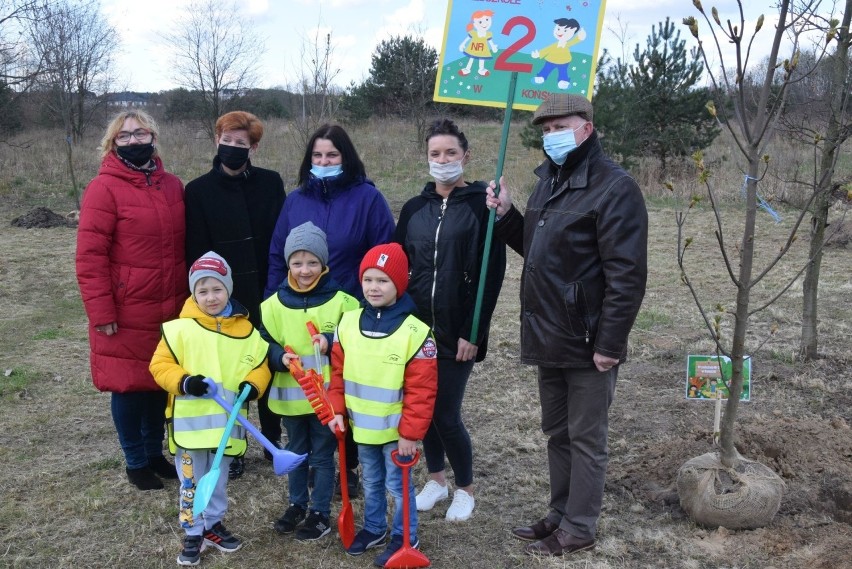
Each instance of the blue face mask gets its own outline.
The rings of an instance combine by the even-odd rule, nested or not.
[[[320,178],[326,178],[333,177],[337,176],[341,174],[343,170],[343,166],[339,165],[325,166],[313,165],[310,171],[315,177]]]
[[[542,137],[544,150],[554,163],[560,166],[565,163],[568,154],[577,147],[575,131],[582,129],[583,125],[574,130],[566,129],[546,134]]]

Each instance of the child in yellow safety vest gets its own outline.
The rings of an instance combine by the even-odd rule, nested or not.
[[[408,263],[405,252],[398,243],[374,246],[361,261],[359,274],[365,299],[360,310],[345,313],[337,328],[332,349],[332,377],[328,396],[336,414],[328,426],[333,430],[351,428],[358,447],[364,495],[364,524],[346,553],[356,556],[384,544],[387,534],[387,491],[394,497],[394,510],[390,541],[373,562],[380,567],[403,545],[402,496],[402,470],[393,463],[391,453],[396,449],[401,457],[413,457],[431,422],[437,388],[437,349],[430,327],[415,317],[416,304],[405,292],[408,284]],[[409,507],[410,545],[419,548],[417,509]],[[414,486],[409,479],[409,504],[415,504]],[[344,422],[343,409],[349,420]]]
[[[217,383],[217,391],[226,400],[233,403],[246,384],[251,388],[248,400],[256,399],[268,386],[271,376],[266,359],[269,346],[249,321],[247,309],[230,297],[233,289],[232,270],[224,258],[211,250],[194,262],[189,271],[189,285],[192,296],[187,299],[178,319],[162,324],[162,337],[149,366],[156,382],[170,394],[167,415],[170,451],[176,456],[176,467],[181,484],[179,520],[185,532],[182,551],[177,560],[179,566],[199,565],[201,552],[208,546],[227,553],[239,550],[243,543],[224,527],[222,520],[227,511],[228,467],[232,459],[246,452],[245,430],[238,423],[231,432],[214,491],[206,507],[199,517],[193,516],[193,499],[197,482],[212,469],[214,454],[223,435],[229,412],[211,398],[203,398],[209,388],[204,378],[210,377]]]
[[[285,241],[284,251],[289,273],[276,292],[261,304],[261,334],[270,344],[269,365],[274,374],[268,397],[269,410],[282,417],[288,440],[287,450],[300,454],[308,454],[308,459],[288,474],[289,507],[273,526],[279,534],[293,534],[298,541],[317,541],[331,532],[330,517],[331,501],[334,489],[334,452],[337,446],[335,437],[319,420],[296,379],[289,372],[290,362],[298,357],[304,369],[314,369],[321,373],[326,383],[331,377],[328,354],[334,331],[344,311],[358,309],[358,300],[342,291],[341,286],[329,275],[327,239],[322,230],[309,221],[292,229]],[[311,336],[307,327],[308,322],[313,323],[319,333]],[[319,342],[320,362],[315,355],[313,341]],[[291,347],[295,353],[288,353],[283,350],[284,345]],[[313,486],[309,489],[309,473],[313,478]]]

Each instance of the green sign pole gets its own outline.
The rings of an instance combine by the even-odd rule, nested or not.
[[[496,213],[496,209],[491,209],[489,215],[481,269],[479,278],[470,339],[471,343],[477,344],[478,331],[485,285],[488,267]],[[518,72],[514,70],[511,75],[501,137],[500,151],[498,157],[496,176],[497,187],[494,194],[499,194],[499,184],[502,174],[511,121],[512,110],[517,82]]]

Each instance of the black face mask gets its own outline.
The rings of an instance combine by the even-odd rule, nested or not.
[[[117,146],[116,151],[118,155],[125,160],[138,167],[141,167],[147,164],[152,158],[154,151],[154,146],[152,142],[148,144],[135,144],[124,146]]]
[[[231,170],[238,170],[248,161],[249,155],[249,148],[219,144],[217,150],[218,157],[223,165]]]

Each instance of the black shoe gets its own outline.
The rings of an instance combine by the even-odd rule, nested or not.
[[[177,479],[178,475],[175,466],[164,457],[161,455],[149,457],[148,456],[149,466],[154,473],[161,478],[168,479]]]
[[[201,552],[204,549],[202,536],[185,536],[183,542],[183,548],[181,553],[177,559],[177,564],[183,566],[195,566],[199,564]]]
[[[296,528],[306,517],[306,511],[303,507],[293,504],[291,504],[284,514],[274,523],[274,529],[280,534],[290,534],[294,532]]]
[[[263,455],[266,460],[271,462],[273,460],[272,453],[264,447]],[[276,448],[284,450],[282,445],[279,441],[270,439],[270,441]]]
[[[360,494],[360,489],[359,478],[357,470],[347,470],[347,485],[349,497],[351,499],[358,498]],[[339,473],[337,473],[335,480],[335,496],[342,496],[341,490]]]
[[[126,473],[130,482],[141,491],[164,489],[163,483],[149,466],[143,466],[145,467],[134,469],[126,468]]]
[[[322,514],[318,512],[311,512],[301,527],[296,532],[296,539],[300,541],[316,541],[327,535],[331,532],[331,528],[328,516]]]
[[[228,475],[230,480],[236,479],[242,476],[244,472],[245,468],[244,457],[234,457],[229,467],[229,471]]]

